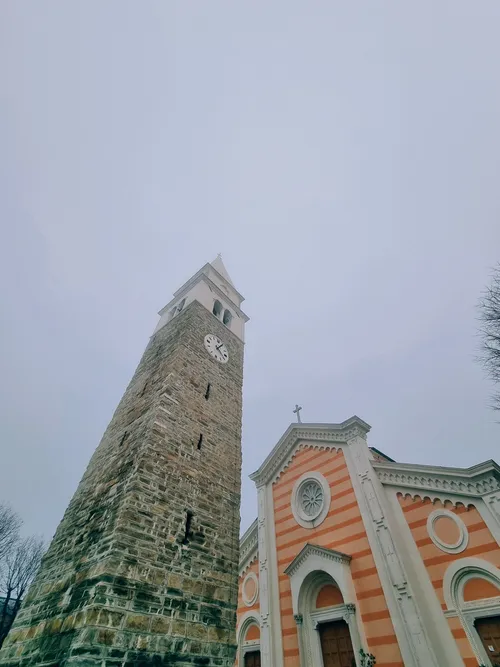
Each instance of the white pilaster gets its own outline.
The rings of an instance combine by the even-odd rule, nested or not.
[[[349,441],[348,446],[345,450],[346,459],[377,569],[395,630],[405,667],[440,667],[430,645],[403,566],[387,522],[383,489],[371,465],[366,442],[362,437],[357,436]]]
[[[262,667],[283,667],[283,659],[277,564],[272,491],[272,484],[262,485],[257,488],[258,498],[259,569],[260,601],[261,630],[261,657]]]

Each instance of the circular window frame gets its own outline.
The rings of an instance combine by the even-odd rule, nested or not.
[[[245,606],[250,607],[254,605],[257,601],[259,594],[259,583],[258,578],[254,572],[249,572],[245,578],[242,584],[242,590],[241,588],[243,603],[244,601]],[[253,595],[250,599],[246,594],[246,585],[249,580],[254,581],[255,585],[255,590]]]
[[[439,509],[432,512],[427,519],[427,531],[429,536],[436,547],[445,552],[451,554],[457,554],[463,552],[468,546],[469,537],[467,529],[463,521],[455,514],[449,510]],[[451,518],[459,529],[459,537],[455,543],[450,544],[442,541],[436,533],[434,527],[435,522],[442,517]]]
[[[291,499],[291,505],[293,514],[296,521],[302,527],[311,529],[321,525],[326,518],[329,512],[331,501],[331,492],[329,484],[325,477],[320,472],[306,472],[296,482],[292,490]],[[323,502],[322,506],[315,516],[310,516],[305,513],[300,502],[300,493],[303,487],[309,482],[316,482],[321,486],[323,493]]]

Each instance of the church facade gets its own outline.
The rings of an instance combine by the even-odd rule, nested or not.
[[[349,667],[362,665],[360,650],[375,656],[377,667],[486,667],[500,664],[500,467],[490,460],[468,469],[446,468],[398,463],[368,445],[369,426],[356,416],[340,424],[292,424],[251,479],[257,484],[258,518],[241,538],[237,638],[238,642],[237,665],[243,667]]]

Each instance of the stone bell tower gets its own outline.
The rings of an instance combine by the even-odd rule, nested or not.
[[[248,319],[240,308],[242,300],[219,257],[204,266],[176,292],[171,302],[160,312],[161,319],[60,524],[36,578],[0,654],[0,665],[155,667],[180,666],[232,667],[234,662],[240,513],[242,392],[244,326]]]

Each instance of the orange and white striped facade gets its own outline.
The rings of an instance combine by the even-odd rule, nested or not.
[[[356,416],[340,424],[292,424],[259,469],[250,476],[257,486],[258,518],[241,539],[240,574],[237,635],[239,667],[245,667],[245,655],[260,652],[261,667],[323,667],[323,657],[319,629],[325,622],[346,621],[357,665],[360,648],[375,655],[378,667],[474,667],[493,664],[475,625],[477,619],[500,617],[500,467],[491,460],[468,469],[399,464],[368,446],[367,435],[371,427]]]

